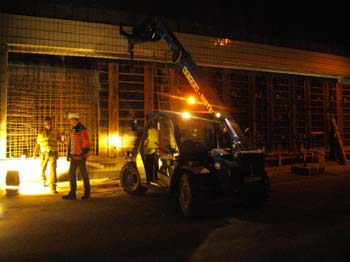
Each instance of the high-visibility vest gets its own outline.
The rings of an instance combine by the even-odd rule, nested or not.
[[[89,157],[92,153],[90,150],[90,134],[86,127],[84,126],[80,123],[78,123],[77,126],[73,127],[71,131],[69,144],[68,153],[71,155],[81,155],[84,157]]]
[[[149,128],[148,131],[147,142],[144,148],[144,153],[146,154],[150,154],[155,153],[155,152],[158,147],[158,131],[154,128]]]
[[[41,153],[46,152],[52,151],[56,151],[58,150],[57,135],[57,130],[51,129],[51,130],[48,136],[46,133],[46,130],[42,130],[38,135],[37,139],[37,143],[40,145],[40,149]]]

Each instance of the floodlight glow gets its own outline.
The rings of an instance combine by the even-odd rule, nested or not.
[[[188,104],[192,105],[196,103],[196,100],[194,96],[189,96],[187,99]]]
[[[117,135],[112,135],[108,138],[109,144],[117,148],[121,148],[122,146],[122,137],[116,134]]]
[[[20,195],[33,194],[50,194],[51,192],[50,187],[43,187],[41,179],[40,160],[38,157],[37,159],[31,158],[25,158],[23,155],[21,158],[15,159],[0,159],[0,191],[7,189],[14,190],[18,190]],[[57,173],[58,179],[68,174],[69,164],[65,157],[60,157],[57,161]],[[5,184],[5,178],[9,170],[15,171],[19,171],[19,179],[20,183],[19,186],[13,186]],[[47,170],[46,176],[49,177],[49,168]]]
[[[191,116],[189,112],[183,112],[182,116],[184,117],[182,118],[189,119]]]

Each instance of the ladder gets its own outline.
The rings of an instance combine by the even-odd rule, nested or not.
[[[332,116],[331,117],[331,140],[330,142],[336,154],[336,157],[339,162],[339,164],[344,165],[348,164],[347,163],[346,156],[345,152],[342,138],[337,125],[336,119]]]

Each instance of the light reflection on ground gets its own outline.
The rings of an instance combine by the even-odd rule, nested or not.
[[[6,159],[0,160],[0,190],[12,189],[14,193],[16,191],[16,187],[12,187],[6,186],[6,177],[7,171],[19,171],[20,183],[18,190],[19,194],[45,194],[50,193],[50,187],[44,187],[41,182],[40,165],[40,159],[38,158],[35,159],[31,158],[22,158],[20,159]],[[65,158],[59,158],[57,162],[57,171],[58,179],[68,173],[69,163]],[[47,168],[47,178],[49,181],[49,168]]]

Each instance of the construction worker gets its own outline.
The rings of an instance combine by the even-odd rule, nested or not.
[[[158,147],[158,132],[156,128],[155,123],[152,123],[149,127],[147,135],[147,137],[144,142],[143,152],[144,154],[145,161],[146,177],[148,182],[152,181],[153,180],[155,175],[156,165],[155,158],[156,150]]]
[[[56,173],[58,154],[58,142],[62,142],[62,136],[59,131],[52,128],[52,121],[51,117],[47,116],[44,120],[44,130],[40,131],[37,137],[37,142],[36,146],[34,150],[34,157],[36,157],[40,150],[40,158],[41,174],[44,187],[48,186],[46,176],[46,172],[48,163],[50,167],[50,179],[49,183],[52,193],[56,194],[58,193],[56,189],[57,183],[57,171]]]
[[[68,116],[69,122],[72,128],[68,142],[68,156],[67,158],[70,162],[69,172],[70,184],[70,190],[68,195],[63,196],[63,199],[76,199],[76,191],[77,187],[76,176],[76,171],[78,167],[81,175],[83,179],[84,189],[84,194],[81,199],[86,199],[90,198],[90,182],[89,177],[86,166],[86,162],[87,158],[91,155],[90,146],[90,134],[86,127],[80,123],[79,119],[79,115],[76,113],[69,113]]]

